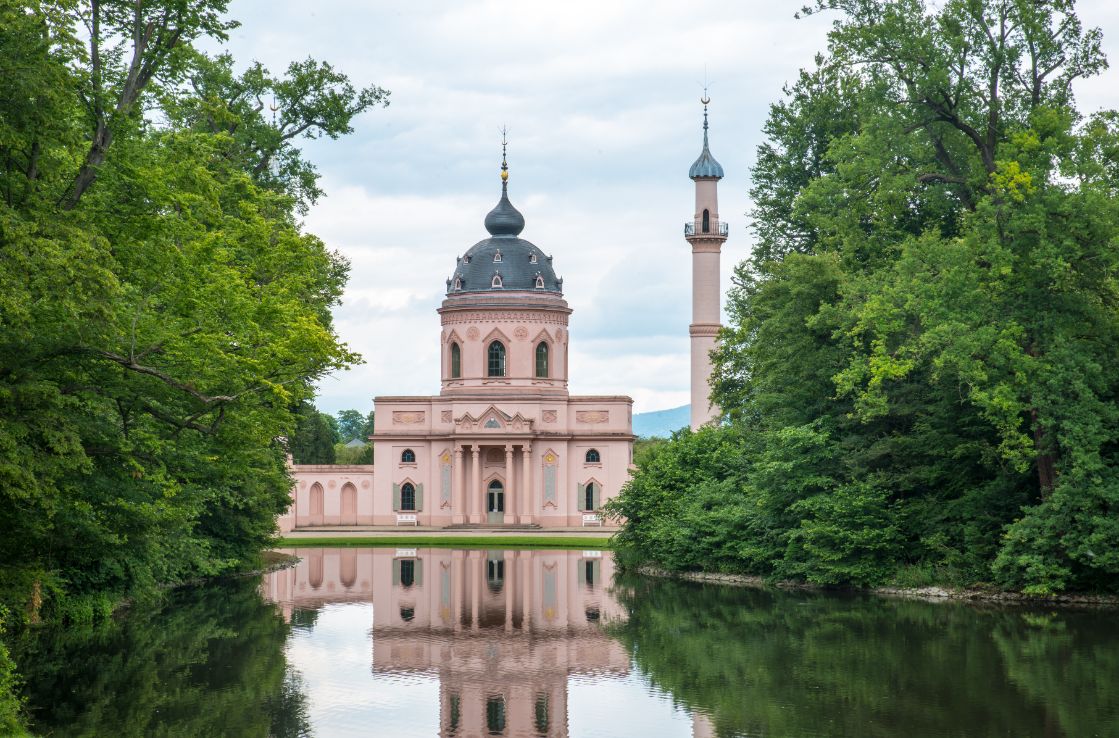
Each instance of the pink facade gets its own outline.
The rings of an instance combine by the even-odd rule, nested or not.
[[[569,318],[572,312],[562,294],[562,282],[552,269],[552,257],[518,236],[525,220],[507,198],[507,172],[503,170],[502,198],[484,223],[490,235],[459,257],[440,309],[441,385],[439,395],[415,397],[381,396],[375,398],[376,425],[372,438],[376,468],[294,466],[293,510],[280,520],[281,530],[305,527],[365,525],[580,527],[601,522],[601,505],[618,493],[628,477],[632,458],[632,399],[622,396],[570,396],[568,392]]]

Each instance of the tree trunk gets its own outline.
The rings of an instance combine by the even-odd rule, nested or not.
[[[1037,453],[1036,459],[1040,492],[1043,499],[1047,498],[1054,488],[1056,481],[1056,456],[1048,446],[1046,430],[1039,421],[1038,411],[1035,407],[1031,412],[1035,449]]]
[[[69,190],[61,204],[65,210],[74,210],[84,193],[95,180],[97,176],[97,169],[103,162],[112,139],[112,133],[107,124],[101,121],[98,126],[86,158]]]

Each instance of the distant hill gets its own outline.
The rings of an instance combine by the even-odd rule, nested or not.
[[[672,432],[689,425],[690,421],[690,404],[680,407],[658,411],[635,414],[633,418],[633,433],[640,437],[669,437]]]

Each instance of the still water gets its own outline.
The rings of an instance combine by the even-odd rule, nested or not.
[[[60,629],[36,632],[15,644],[36,733],[58,736],[650,736],[1119,736],[1119,630],[1115,612],[984,607],[817,593],[770,591],[616,576],[609,552],[368,549],[298,549],[299,566],[259,578],[181,590],[158,608],[139,610],[95,630]]]

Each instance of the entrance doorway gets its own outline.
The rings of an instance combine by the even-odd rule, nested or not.
[[[489,483],[487,493],[487,503],[486,507],[487,515],[487,523],[492,524],[502,524],[504,521],[504,488],[502,482],[495,479]]]

